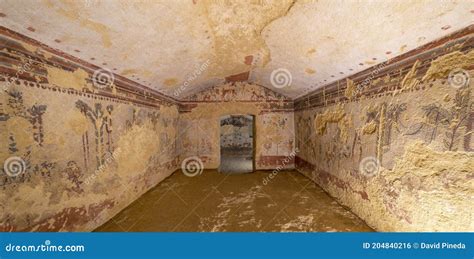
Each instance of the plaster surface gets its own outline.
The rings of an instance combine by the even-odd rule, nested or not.
[[[176,90],[185,85],[185,89],[176,96],[179,100],[224,81],[226,77],[249,72],[249,81],[271,88],[270,75],[275,69],[284,68],[290,71],[293,81],[291,86],[276,90],[293,98],[397,56],[474,23],[472,2],[468,0],[442,1],[426,0],[392,1],[354,1],[330,0],[308,1],[272,0],[221,1],[207,0],[179,1],[151,0],[81,1],[61,0],[25,1],[9,0],[0,0],[0,24],[65,52],[83,59],[171,96],[175,96]]]

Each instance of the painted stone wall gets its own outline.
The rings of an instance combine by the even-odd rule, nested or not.
[[[412,55],[396,62],[384,64],[335,84],[331,87],[299,99],[295,103],[296,143],[299,150],[296,165],[298,170],[310,177],[343,204],[347,206],[372,227],[379,231],[474,231],[474,141],[472,136],[474,123],[473,86],[474,64],[473,35],[462,35],[447,42],[432,43],[430,48],[420,48]]]
[[[283,164],[282,162],[294,149],[294,139],[293,102],[285,97],[261,86],[237,82],[219,85],[187,98],[182,104],[180,112],[179,138],[180,158],[182,159],[193,156],[198,156],[203,162],[205,169],[218,168],[220,163],[220,120],[221,116],[238,114],[245,115],[255,115],[256,139],[256,169],[273,169],[280,164],[289,169],[294,166],[293,162]]]
[[[108,220],[138,197],[177,169],[176,143],[178,118],[178,106],[166,101],[158,102],[158,97],[151,93],[144,93],[147,97],[125,90],[128,86],[123,79],[117,77],[108,84],[97,85],[97,79],[90,69],[45,48],[3,36],[1,38],[0,89],[0,160],[4,166],[0,172],[0,231],[91,231]]]

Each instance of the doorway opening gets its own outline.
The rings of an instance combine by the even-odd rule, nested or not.
[[[220,161],[219,172],[226,173],[246,173],[253,172],[255,167],[254,163],[255,145],[255,134],[254,115],[227,115],[220,118]]]

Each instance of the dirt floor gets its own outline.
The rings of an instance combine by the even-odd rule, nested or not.
[[[226,231],[239,232],[243,231],[256,232],[296,232],[317,231],[328,232],[351,231],[374,231],[348,210],[343,207],[310,180],[301,174],[293,170],[280,172],[271,180],[271,171],[261,171],[245,174],[225,174],[219,173],[215,170],[204,170],[203,174],[193,177],[187,177],[179,170],[145,194],[105,224],[95,231],[128,231],[132,232],[149,231],[170,231],[191,232]]]
[[[218,172],[242,173],[248,173],[253,171],[253,154],[252,149],[244,149],[221,149],[221,161],[220,166]]]

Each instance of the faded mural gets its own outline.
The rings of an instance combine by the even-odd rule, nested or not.
[[[0,231],[90,231],[105,222],[149,189],[178,169],[183,158],[197,156],[203,160],[205,168],[218,168],[220,161],[220,118],[225,115],[244,114],[255,116],[255,169],[274,169],[279,166],[294,167],[312,179],[376,230],[383,231],[474,231],[473,201],[474,196],[473,89],[474,62],[473,39],[472,34],[438,48],[424,50],[406,60],[400,60],[384,68],[375,76],[366,74],[345,80],[333,103],[326,92],[304,96],[295,101],[256,84],[236,82],[219,85],[193,95],[178,103],[119,78],[96,86],[93,76],[95,67],[31,41],[25,42],[11,35],[1,36],[0,88],[0,162],[13,166],[0,168]],[[297,150],[295,163],[282,162]]]
[[[178,119],[178,106],[173,104],[150,106],[124,98],[131,97],[116,90],[116,85],[112,85],[108,96],[102,91],[87,91],[95,88],[88,77],[90,73],[85,73],[83,79],[74,75],[75,81],[67,80],[73,73],[64,68],[56,68],[55,74],[47,74],[48,69],[54,64],[65,64],[67,60],[56,63],[58,56],[51,58],[51,53],[35,51],[33,46],[19,43],[8,39],[8,45],[0,50],[0,55],[10,57],[11,63],[1,63],[0,86],[0,160],[2,164],[0,175],[0,231],[91,231],[108,220],[138,197],[177,169],[176,138]],[[30,64],[26,70],[22,64]]]
[[[366,84],[362,84],[364,78],[357,81],[348,80],[340,102],[316,107],[307,106],[307,96],[296,102],[299,107],[295,113],[296,145],[300,152],[296,160],[297,169],[310,177],[341,202],[352,210],[377,231],[474,231],[474,159],[472,131],[474,120],[473,90],[474,56],[472,36],[467,36],[458,44],[447,43],[438,49],[427,51],[419,55],[417,60],[402,67],[388,69]]]
[[[220,118],[225,115],[244,114],[255,115],[256,169],[273,169],[277,166],[283,164],[282,162],[294,149],[293,101],[264,87],[258,85],[240,82],[235,82],[216,86],[187,98],[181,105],[179,125],[179,148],[181,157],[197,156],[201,158],[204,163],[205,168],[218,168],[220,161]],[[285,166],[289,168],[293,167],[294,163],[286,163]]]

